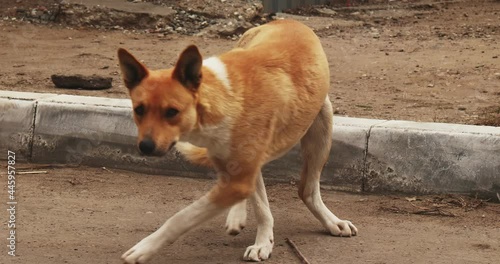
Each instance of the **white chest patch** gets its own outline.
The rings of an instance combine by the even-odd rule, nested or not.
[[[210,57],[210,58],[203,60],[203,64],[202,65],[206,67],[211,71],[212,71],[218,80],[222,82],[222,83],[226,89],[231,90],[231,85],[229,80],[227,71],[226,66],[218,57]]]
[[[180,137],[180,141],[187,142],[199,147],[207,148],[211,154],[224,159],[230,155],[229,148],[231,138],[231,134],[230,130],[232,126],[231,118],[226,117],[221,123],[215,125],[205,126],[199,127],[199,129],[188,134]]]

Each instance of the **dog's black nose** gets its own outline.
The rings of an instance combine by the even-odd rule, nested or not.
[[[139,148],[142,153],[147,155],[152,154],[155,150],[155,144],[153,140],[149,139],[143,139],[139,144]]]

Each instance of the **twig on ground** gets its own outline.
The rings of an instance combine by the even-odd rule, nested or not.
[[[310,263],[300,251],[296,245],[291,239],[287,238],[285,239],[288,244],[292,249],[293,251],[300,260],[302,264],[310,264]]]
[[[108,172],[112,173],[114,172],[110,170],[105,167],[102,167],[102,169]]]
[[[21,175],[26,174],[46,174],[49,172],[45,171],[20,171],[15,174]]]
[[[60,164],[28,164],[24,165],[16,166],[16,169],[19,170],[33,170],[44,169],[63,168],[74,168],[78,167],[78,165]]]
[[[395,206],[389,207],[380,207],[380,209],[391,212],[396,213],[412,214],[427,215],[443,216],[450,217],[455,217],[456,215],[450,212],[444,210],[436,206],[431,208],[417,206],[412,203],[409,203],[413,206],[417,208],[417,210],[410,210],[399,208]]]
[[[456,215],[450,212],[444,210],[438,207],[429,208],[423,207],[419,207],[419,210],[418,210],[411,212],[412,214],[429,215],[436,215],[450,217],[455,217]]]

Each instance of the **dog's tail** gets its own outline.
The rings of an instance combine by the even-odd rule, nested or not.
[[[192,163],[198,165],[208,167],[213,167],[211,160],[208,158],[207,149],[205,148],[198,147],[186,142],[177,142],[175,146],[176,149],[188,160]]]

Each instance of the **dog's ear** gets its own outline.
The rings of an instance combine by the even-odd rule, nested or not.
[[[195,45],[190,45],[182,52],[177,62],[173,73],[173,77],[177,80],[184,86],[189,89],[193,91],[197,90],[201,83],[202,77],[201,69],[202,65],[202,57],[198,49]]]
[[[148,74],[147,68],[141,63],[131,54],[127,50],[120,48],[118,51],[118,57],[121,71],[124,82],[126,87],[130,90],[137,86]]]

